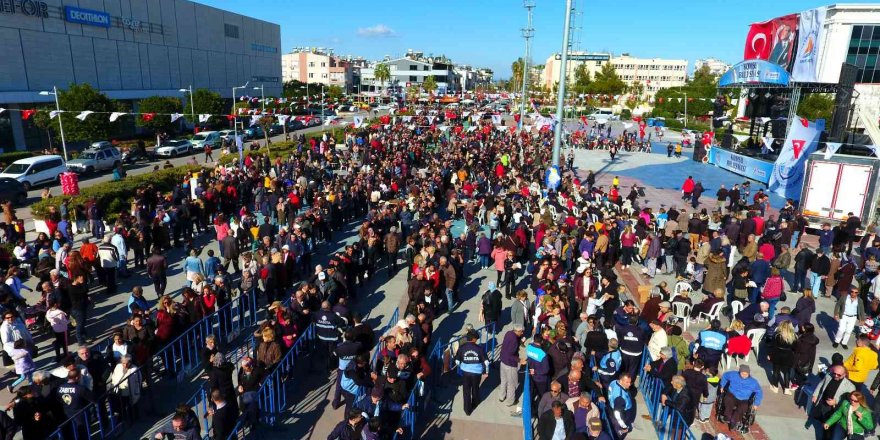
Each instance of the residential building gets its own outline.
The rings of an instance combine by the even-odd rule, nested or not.
[[[725,62],[714,58],[705,58],[703,59],[699,59],[695,61],[695,70],[700,70],[703,66],[707,66],[710,74],[717,76],[720,76],[727,72],[731,68],[731,64]]]
[[[127,101],[136,107],[136,100],[157,95],[183,98],[180,88],[205,88],[219,93],[225,98],[232,99],[232,88],[249,82],[249,87],[262,85],[267,96],[280,95],[282,87],[279,25],[186,0],[79,1],[75,0],[0,0],[0,34],[4,43],[0,48],[0,106],[9,110],[33,108],[37,104],[54,103],[54,96],[39,93],[77,83],[87,83],[113,99]],[[0,150],[40,149],[46,146],[47,135],[33,124],[33,118],[23,121],[19,111],[0,111]],[[61,109],[72,112],[90,109]]]
[[[596,73],[600,72],[605,64],[610,63],[615,69],[619,77],[628,85],[632,85],[637,82],[643,84],[646,95],[651,96],[662,88],[679,86],[684,85],[687,78],[687,61],[655,58],[641,58],[633,57],[626,53],[619,56],[615,56],[609,53],[574,52],[569,54],[566,74],[569,81],[573,80],[575,72],[581,65],[585,66],[591,77],[595,77]],[[546,60],[541,80],[541,85],[551,90],[558,81],[561,67],[561,54],[553,54]]]
[[[282,77],[284,81],[298,80],[304,83],[315,84],[334,85],[342,87],[346,91],[352,90],[353,84],[353,75],[350,57],[346,58],[334,55],[332,49],[303,47],[297,47],[290,53],[282,55]]]

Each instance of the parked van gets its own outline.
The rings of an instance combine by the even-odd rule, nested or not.
[[[12,178],[22,183],[26,190],[29,190],[37,185],[49,182],[58,182],[60,174],[67,171],[63,158],[57,155],[42,155],[39,156],[21,159],[14,162],[10,165],[0,174],[0,178]]]
[[[203,131],[194,135],[190,141],[194,150],[204,150],[205,145],[210,145],[212,149],[218,149],[220,142],[220,132],[214,131]]]

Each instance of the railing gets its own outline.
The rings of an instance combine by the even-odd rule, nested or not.
[[[48,436],[46,440],[87,440],[95,438],[100,439],[108,438],[118,434],[120,429],[123,425],[122,420],[125,411],[119,407],[121,401],[118,397],[119,390],[123,383],[127,383],[130,377],[136,376],[139,387],[142,380],[140,370],[135,370],[124,377],[119,385],[113,387],[94,403],[90,404],[61,424],[53,433]]]
[[[446,366],[452,364],[451,360],[454,356],[459,344],[461,340],[465,338],[466,334],[450,338],[449,342],[443,344],[441,340],[437,341],[432,348],[429,355],[428,360],[432,368],[435,383],[443,373],[447,371]],[[478,342],[483,348],[491,364],[495,359],[495,352],[497,344],[495,323],[492,323],[475,330],[480,336]]]
[[[229,340],[234,339],[243,329],[256,323],[256,295],[239,295],[230,302],[192,326],[156,353],[151,356],[148,366],[162,365],[166,374],[175,377],[178,382],[182,382],[185,376],[199,368],[199,349],[203,346],[205,337],[213,332],[219,337]],[[49,440],[103,440],[118,433],[122,423],[119,416],[113,412],[113,403],[118,387],[114,387],[59,426],[58,430],[49,436]],[[236,351],[232,358],[237,358],[241,351]],[[141,369],[136,372],[141,375]]]
[[[681,414],[675,409],[661,403],[664,388],[664,384],[661,379],[643,372],[640,376],[639,388],[642,393],[659,440],[696,440],[695,436]],[[646,350],[642,359],[642,372],[651,359]]]
[[[303,332],[271,372],[267,374],[257,392],[257,404],[263,422],[269,425],[274,425],[278,414],[284,411],[287,405],[287,395],[285,388],[285,382],[300,356],[310,350],[315,338],[315,324],[310,324],[308,328]],[[248,416],[247,409],[243,407],[241,415],[228,439],[236,439],[247,436],[246,432],[249,427],[246,420]]]
[[[530,375],[527,368],[524,375],[523,393],[521,398],[522,412],[522,419],[524,436],[523,440],[533,440],[534,432],[533,434],[532,419],[532,409],[533,399],[532,395]]]
[[[423,396],[424,386],[422,380],[417,380],[406,402],[407,408],[401,412],[400,426],[404,428],[405,433],[401,435],[395,430],[393,440],[403,439],[406,438],[412,440],[415,436],[417,415],[420,411],[419,404],[425,400],[416,398]]]
[[[376,333],[379,335],[379,340],[375,346],[372,353],[370,363],[371,368],[375,368],[376,363],[378,359],[378,355],[381,350],[384,341],[382,339],[386,332],[390,329],[396,324],[399,319],[400,313],[400,309],[395,309],[390,318],[385,326],[381,328],[379,332]]]

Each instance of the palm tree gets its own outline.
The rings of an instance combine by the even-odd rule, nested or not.
[[[510,91],[519,91],[522,85],[523,74],[523,70],[525,66],[525,61],[521,57],[514,61],[511,66],[512,74],[511,81],[507,84]]]
[[[435,79],[434,76],[427,76],[424,81],[422,85],[425,91],[432,95],[437,88],[437,84]]]
[[[374,76],[377,81],[381,81],[380,82],[384,88],[384,83],[390,79],[390,69],[388,65],[384,63],[381,63],[376,65],[374,69]]]

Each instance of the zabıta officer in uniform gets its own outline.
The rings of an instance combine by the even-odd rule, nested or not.
[[[480,399],[479,392],[479,387],[482,380],[488,377],[489,365],[489,361],[483,348],[476,343],[480,336],[475,331],[469,331],[466,336],[466,342],[461,345],[457,351],[455,357],[455,362],[461,370],[463,378],[463,387],[464,409],[465,413],[469,416],[479,403]]]

